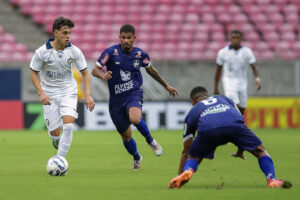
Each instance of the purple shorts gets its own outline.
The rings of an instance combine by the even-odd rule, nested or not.
[[[199,132],[198,133],[195,140],[192,144],[190,149],[189,154],[194,157],[213,159],[215,150],[218,146],[223,145],[229,142],[234,144],[244,150],[249,150],[249,151],[253,150],[257,147],[262,144],[261,140],[248,128],[244,125],[240,126],[224,127],[219,128],[211,129]]]
[[[142,95],[137,94],[139,95],[130,96],[126,98],[121,102],[115,103],[110,102],[109,105],[109,110],[111,118],[118,132],[121,134],[125,132],[127,130],[131,123],[129,117],[129,108],[133,107],[137,107],[141,109],[142,111],[143,99]]]

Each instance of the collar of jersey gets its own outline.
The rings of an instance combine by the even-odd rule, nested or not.
[[[49,49],[53,48],[50,42],[54,41],[54,38],[52,38],[48,40],[46,44],[47,49]],[[69,42],[66,46],[66,48],[69,47],[71,47],[71,43]]]
[[[233,49],[232,45],[229,45],[229,49],[232,50]],[[237,50],[239,50],[244,46],[239,46],[241,47]]]

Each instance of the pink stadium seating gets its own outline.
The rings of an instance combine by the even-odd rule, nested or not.
[[[27,48],[24,44],[18,43],[16,41],[14,35],[7,33],[6,34],[1,26],[0,27],[0,62],[12,62],[25,61],[29,61],[30,58],[32,54],[28,52]]]
[[[137,45],[146,49],[153,59],[160,60],[188,60],[215,59],[218,49],[228,44],[229,35],[232,30],[240,30],[245,34],[243,45],[252,48],[259,59],[270,59],[278,57],[285,59],[292,59],[300,56],[299,49],[300,31],[299,21],[300,7],[300,1],[292,0],[179,0],[84,0],[10,0],[12,5],[21,7],[22,13],[33,17],[35,24],[44,25],[46,32],[51,33],[53,20],[58,16],[63,15],[71,18],[76,24],[71,37],[72,42],[81,48],[88,59],[97,59],[100,51],[112,44],[118,42],[118,34],[120,26],[125,23],[131,23],[136,26],[137,38]],[[25,52],[25,45],[14,45],[14,47],[10,46],[6,49],[16,48],[20,51]],[[5,35],[7,43],[15,43],[14,38]],[[18,54],[15,59],[23,57]]]

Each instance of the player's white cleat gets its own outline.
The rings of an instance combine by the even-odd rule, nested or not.
[[[162,154],[163,150],[161,146],[153,139],[154,140],[150,143],[152,144],[149,144],[156,156],[160,156]]]
[[[141,155],[140,154],[140,159],[138,160],[134,160],[132,168],[134,170],[139,170],[141,166],[141,163],[143,159]]]

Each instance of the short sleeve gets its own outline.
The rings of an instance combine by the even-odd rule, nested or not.
[[[217,55],[217,57],[216,61],[217,65],[223,66],[224,64],[224,60],[222,54],[222,53],[220,50]]]
[[[101,67],[105,66],[108,62],[110,57],[110,53],[109,49],[107,49],[103,52],[102,53],[98,59],[96,63],[99,67]]]
[[[249,64],[254,64],[256,61],[256,59],[252,50],[250,48],[248,52],[249,56]]]
[[[146,68],[150,66],[151,64],[151,60],[149,56],[146,52],[143,51],[143,53],[142,57],[143,55],[142,59],[143,57],[142,63],[142,67],[145,67]]]
[[[197,129],[197,122],[198,122],[197,118],[192,110],[188,113],[188,114],[186,118],[185,117],[184,127],[183,140],[184,142],[190,138],[194,138],[195,137],[195,133]]]
[[[37,52],[38,51],[36,51],[31,60],[30,64],[30,68],[35,71],[39,71],[37,72],[41,71],[41,69],[43,65],[43,60],[42,60]]]
[[[75,58],[74,62],[78,70],[81,71],[87,69],[87,63],[85,58],[81,50],[79,49],[77,49],[77,54]]]

